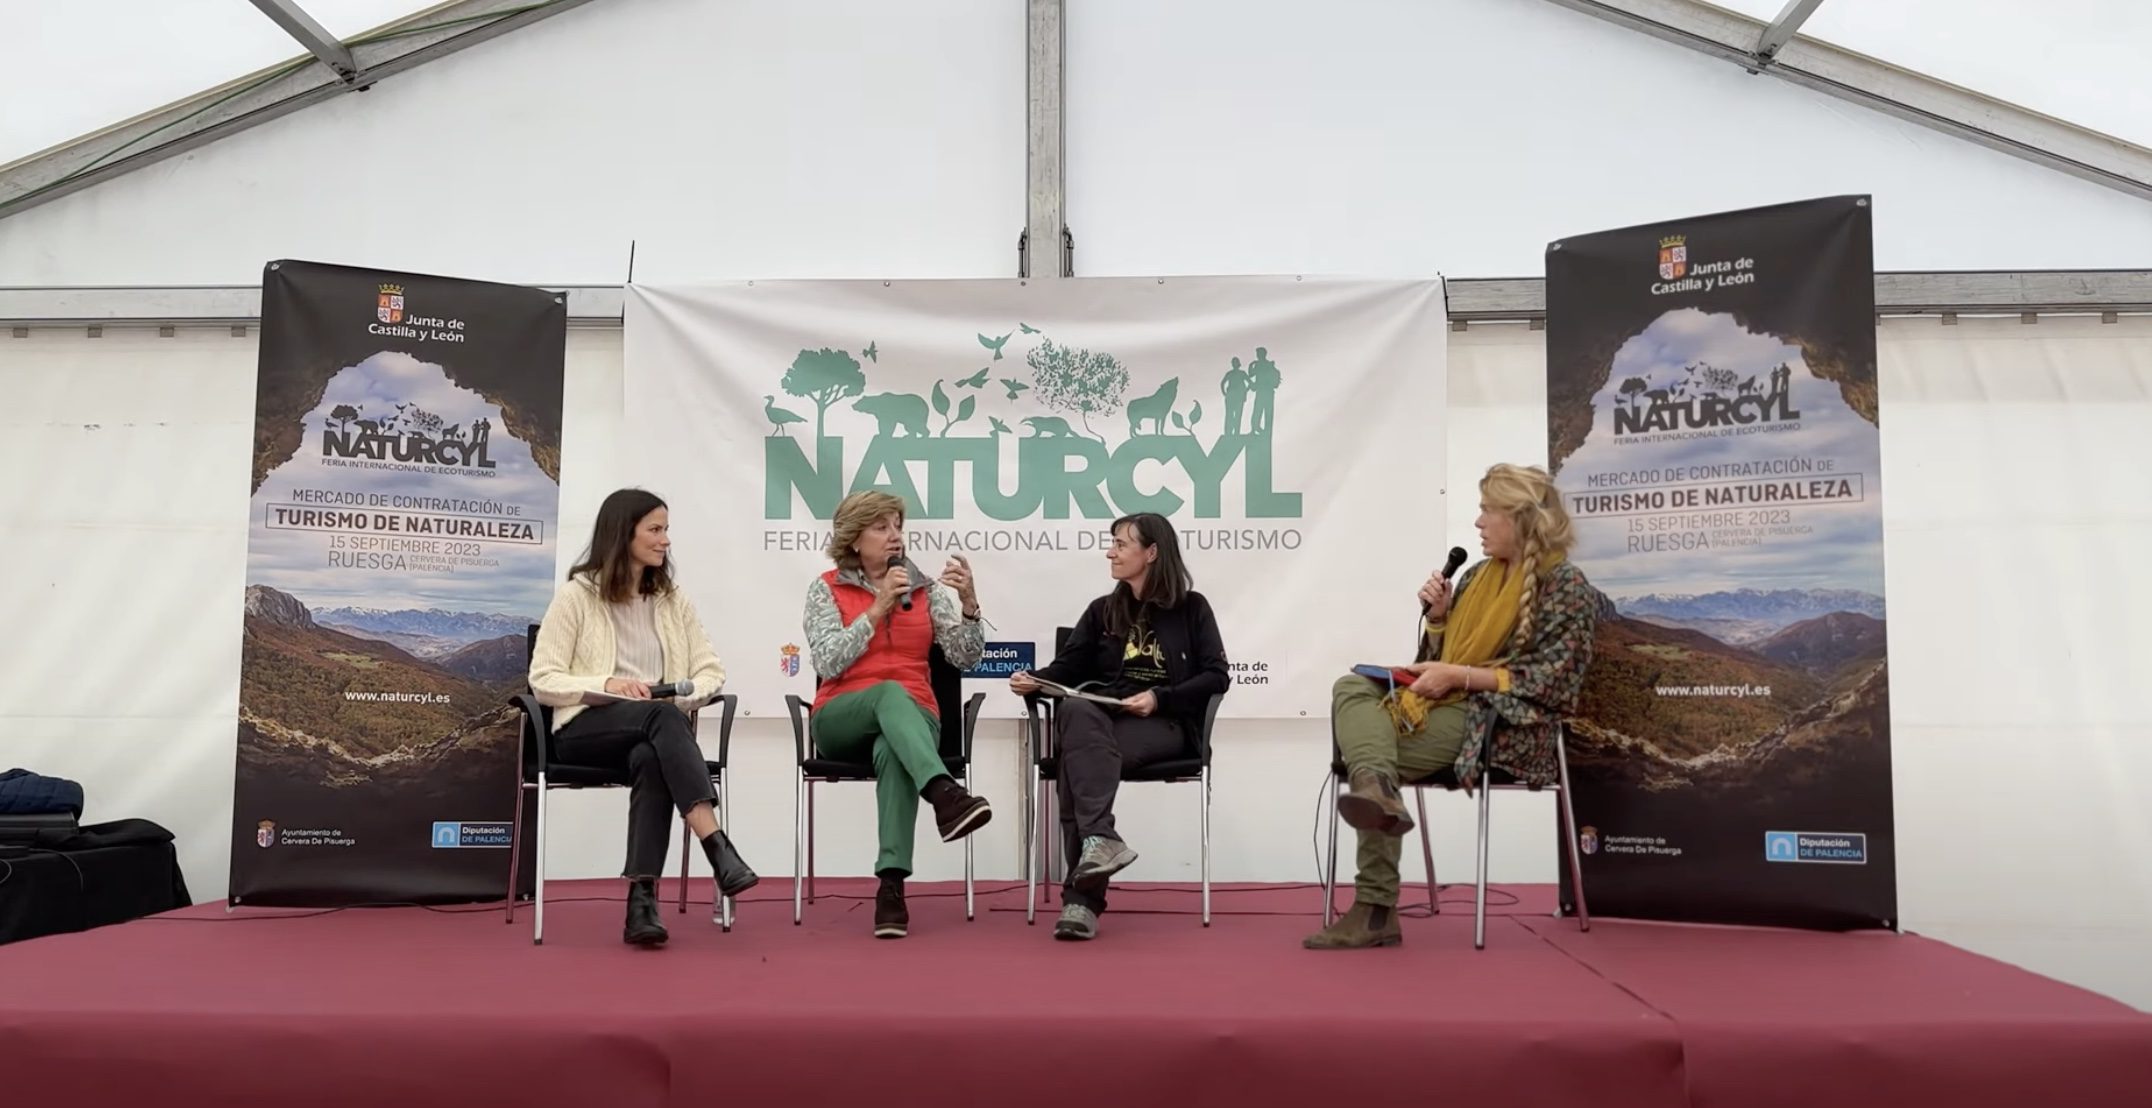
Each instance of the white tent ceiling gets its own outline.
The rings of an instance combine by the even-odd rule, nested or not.
[[[1800,28],[1804,35],[2141,145],[2152,146],[2152,73],[2141,62],[2152,39],[2152,4],[2134,0],[1825,0]],[[0,36],[0,163],[6,163],[305,54],[249,0],[18,0],[7,16],[18,32]],[[424,9],[412,0],[296,0],[329,33],[346,40]],[[1780,13],[1785,0],[1722,0],[1719,6],[1768,22]]]
[[[2152,75],[2142,60],[2152,45],[2152,5],[2139,0],[1836,0],[1825,0],[1802,26],[1800,34],[2141,145],[2152,145]],[[1775,18],[1784,0],[1722,0],[1718,5],[1765,21]]]
[[[12,0],[5,13],[10,32],[0,36],[0,164],[11,161],[302,55],[303,48],[247,0]],[[301,6],[330,33],[346,40],[429,6],[412,0],[300,0]]]

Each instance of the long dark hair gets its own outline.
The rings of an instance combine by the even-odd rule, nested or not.
[[[599,507],[591,539],[579,561],[569,571],[569,578],[588,573],[608,603],[623,603],[638,595],[660,595],[672,592],[671,559],[656,568],[637,566],[630,556],[630,545],[640,522],[652,512],[668,506],[660,497],[641,489],[620,489],[610,494]]]
[[[1168,519],[1161,514],[1144,512],[1124,516],[1114,522],[1110,531],[1116,535],[1124,525],[1132,528],[1140,544],[1157,547],[1158,555],[1147,571],[1145,595],[1139,599],[1125,580],[1117,582],[1106,606],[1106,632],[1110,635],[1124,635],[1136,622],[1142,606],[1150,604],[1165,610],[1176,607],[1192,590],[1192,578],[1183,560],[1175,531]]]

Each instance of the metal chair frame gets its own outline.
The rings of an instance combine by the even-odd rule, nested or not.
[[[1484,949],[1491,792],[1498,789],[1536,792],[1553,788],[1558,794],[1558,814],[1581,931],[1589,931],[1590,919],[1581,877],[1576,824],[1571,799],[1571,786],[1566,755],[1566,726],[1557,730],[1555,741],[1558,775],[1554,785],[1531,785],[1486,765],[1487,747],[1482,745],[1476,852],[1474,949]],[[1323,881],[1325,927],[1335,919],[1335,893],[1339,847],[1337,799],[1348,786],[1349,772],[1339,751],[1333,720],[1331,773],[1333,802],[1328,813],[1328,848]],[[1440,914],[1439,894],[1425,800],[1426,791],[1433,787],[1455,792],[1461,788],[1452,766],[1420,780],[1401,783],[1414,792],[1418,814],[1418,826],[1428,878],[1428,902],[1432,912]],[[1564,914],[1558,906],[1555,916]]]
[[[802,923],[803,906],[815,900],[814,815],[814,785],[877,780],[871,763],[852,764],[845,773],[809,774],[806,763],[818,757],[809,726],[809,703],[796,695],[785,696],[794,735],[798,776],[795,789],[794,924]],[[943,729],[940,750],[950,746],[948,727],[953,714],[960,721],[956,756],[942,755],[944,764],[969,792],[971,782],[972,748],[977,718],[985,699],[984,692],[962,697],[962,673],[946,661],[938,644],[931,648],[929,662]],[[975,920],[975,835],[963,838],[966,921]]]
[[[1026,924],[1036,923],[1037,895],[1042,869],[1050,875],[1055,868],[1056,844],[1060,838],[1055,821],[1056,796],[1047,786],[1058,781],[1059,767],[1055,751],[1054,704],[1048,699],[1035,694],[1026,697],[1026,745],[1031,803],[1025,824],[1024,850],[1027,891]],[[1199,771],[1193,776],[1182,774],[1162,777],[1147,776],[1139,769],[1136,777],[1123,776],[1122,783],[1199,784],[1199,816],[1201,831],[1201,923],[1208,928],[1211,922],[1211,837],[1210,833],[1212,733],[1223,694],[1214,694],[1208,701],[1200,734],[1196,736]]]
[[[623,776],[625,772],[578,765],[559,760],[552,748],[551,710],[539,704],[530,692],[511,698],[521,713],[517,774],[518,788],[512,826],[505,922],[513,924],[516,904],[516,884],[521,862],[525,793],[534,791],[536,831],[533,944],[543,942],[547,811],[546,794],[557,789],[627,788],[627,781],[565,782],[552,778],[555,770],[574,770]],[[729,809],[729,741],[738,701],[736,694],[722,694],[703,707],[721,706],[718,759],[706,762],[717,797],[716,813],[722,827]],[[678,906],[681,915],[687,911],[690,858],[693,852],[691,832],[683,820]],[[733,923],[734,898],[719,895],[713,873],[713,921],[728,933]],[[700,724],[700,709],[693,718]]]

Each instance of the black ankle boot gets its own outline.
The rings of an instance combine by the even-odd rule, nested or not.
[[[759,877],[743,860],[722,830],[718,830],[700,841],[715,874],[720,893],[727,897],[736,897],[759,883]]]
[[[623,941],[631,945],[654,946],[666,943],[669,934],[659,921],[659,912],[655,877],[636,877],[631,880],[628,896]]]
[[[879,872],[880,884],[876,897],[873,935],[877,938],[904,938],[908,933],[908,913],[904,892],[904,874],[893,870]]]
[[[988,823],[992,815],[990,804],[984,798],[973,796],[948,776],[934,778],[920,793],[934,810],[938,832],[945,842],[962,838]]]

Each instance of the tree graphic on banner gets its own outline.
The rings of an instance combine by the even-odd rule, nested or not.
[[[867,382],[858,361],[845,351],[828,348],[816,350],[801,350],[784,376],[780,386],[788,394],[812,400],[816,405],[816,435],[818,439],[826,437],[825,422],[827,409],[838,400],[862,395]]]
[[[1089,425],[1088,418],[1091,414],[1109,415],[1120,409],[1122,396],[1131,381],[1126,367],[1110,354],[1074,349],[1046,340],[1030,353],[1026,361],[1033,371],[1037,398],[1048,407],[1078,413],[1086,431],[1103,443],[1105,438]]]

